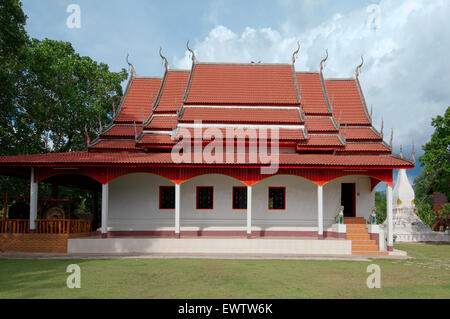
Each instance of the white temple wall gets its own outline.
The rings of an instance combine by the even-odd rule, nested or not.
[[[370,191],[370,177],[355,175],[350,175],[333,180],[324,185],[324,225],[326,225],[325,216],[331,216],[333,219],[333,223],[335,217],[338,213],[338,209],[341,204],[341,183],[356,183],[356,217],[364,217],[365,219],[369,218],[372,209],[375,205],[375,191]]]
[[[305,230],[314,230],[317,226],[317,185],[308,180],[297,176],[283,175],[278,175],[263,180],[253,186],[252,219],[252,226],[263,229],[281,227],[305,227]],[[159,209],[159,186],[172,186],[172,182],[160,176],[146,173],[135,173],[120,177],[110,182],[108,229],[113,230],[172,230],[174,226],[174,209]],[[181,229],[216,227],[223,227],[230,226],[245,229],[246,223],[246,210],[232,209],[232,186],[246,186],[237,180],[228,176],[216,174],[208,174],[199,176],[181,184]],[[324,186],[324,228],[333,224],[340,202],[341,183],[357,183],[357,216],[367,218],[374,203],[374,192],[370,192],[370,178],[362,176],[349,176],[334,180]],[[286,187],[286,210],[269,210],[268,205],[268,186],[281,186]],[[196,210],[196,186],[214,186],[214,205],[213,209]]]

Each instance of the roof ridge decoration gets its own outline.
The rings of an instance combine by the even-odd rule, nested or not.
[[[359,79],[360,70],[364,63],[364,59],[362,55],[361,56],[361,63],[356,67],[355,72],[355,80],[358,92],[360,96],[360,97],[364,112],[370,124],[372,124],[372,119],[370,115],[369,114],[367,106],[363,92],[360,84]]]
[[[328,58],[328,49],[326,49],[326,57],[321,60],[320,65],[320,73],[322,73],[323,69],[323,65],[326,61]]]
[[[300,49],[300,41],[297,41],[298,48],[296,48],[298,49],[294,51],[292,55],[292,63],[294,66],[296,58],[296,57]]]
[[[412,137],[412,142],[411,155],[410,159],[414,164],[415,162],[415,150],[414,141],[414,137]]]
[[[193,50],[189,47],[189,39],[186,44],[187,49],[191,54],[191,56],[193,64],[198,63],[198,61]]]
[[[133,65],[133,64],[130,63],[128,59],[129,55],[127,52],[126,61],[129,66],[131,71],[130,75],[132,76],[130,77],[136,77],[136,74],[135,69]]]
[[[322,89],[328,110],[332,115],[333,110],[333,106],[330,103],[330,102],[323,75],[323,71],[324,63],[327,61],[328,57],[328,49],[326,49],[326,54],[325,58],[322,59],[320,63],[319,76],[320,81],[322,88]]]
[[[162,47],[160,47],[159,51],[159,55],[160,55],[163,61],[162,62],[164,63],[165,71],[166,71],[166,73],[169,68],[169,66],[167,58],[162,55]]]

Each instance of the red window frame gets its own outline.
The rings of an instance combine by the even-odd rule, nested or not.
[[[175,209],[175,207],[173,208],[165,208],[161,207],[162,201],[162,194],[163,194],[162,190],[164,189],[171,188],[175,188],[175,186],[159,186],[159,209],[162,210],[171,210]]]
[[[233,186],[232,189],[232,209],[235,210],[246,210],[247,208],[247,204],[246,202],[246,207],[244,208],[235,208],[234,205],[234,189],[240,188],[240,189],[244,188],[247,192],[247,187],[245,186]]]
[[[196,209],[199,210],[210,210],[214,209],[214,187],[212,186],[197,186],[196,189]],[[198,199],[199,201],[199,189],[201,189],[202,188],[211,188],[212,190],[211,208],[199,208],[198,203],[199,205]]]
[[[286,187],[282,186],[269,186],[268,189],[268,209],[271,210],[275,210],[279,211],[282,210],[286,210]],[[273,189],[283,189],[284,197],[284,199],[283,208],[270,208],[270,190]]]

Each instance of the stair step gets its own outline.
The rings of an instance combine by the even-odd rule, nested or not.
[[[387,255],[390,253],[386,252],[382,252],[378,251],[376,252],[374,251],[375,252],[370,251],[352,251],[352,255]]]
[[[366,224],[366,222],[365,218],[361,217],[344,217],[344,223],[347,224]]]
[[[346,237],[347,240],[370,240],[370,236],[367,232],[367,234],[347,234]]]
[[[352,240],[352,245],[360,245],[364,246],[367,245],[376,245],[376,241],[374,240]]]
[[[349,229],[367,229],[367,225],[365,224],[346,224],[346,228]]]
[[[352,251],[379,251],[378,246],[374,245],[352,245]]]
[[[368,234],[368,230],[365,228],[356,228],[352,229],[347,229],[347,234]]]

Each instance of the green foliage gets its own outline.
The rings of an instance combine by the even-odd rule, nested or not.
[[[22,146],[26,140],[31,139],[30,143],[35,148],[26,152],[65,152],[85,149],[86,142],[84,134],[84,127],[93,128],[98,127],[98,116],[104,124],[111,119],[112,107],[114,101],[122,95],[121,82],[126,79],[128,73],[123,69],[120,73],[110,72],[107,65],[77,54],[70,43],[46,39],[42,41],[34,39],[28,49],[26,59],[26,69],[18,80],[20,92],[15,104],[19,111],[18,117],[10,124],[15,128],[14,132],[22,132],[14,135],[13,140],[18,140]],[[25,151],[19,148],[12,153],[21,153]]]
[[[386,199],[383,195],[383,194],[379,192],[375,192],[375,203],[377,218],[377,222],[378,224],[382,224],[385,221],[386,217]]]
[[[426,202],[421,202],[423,203],[420,203],[416,206],[417,210],[416,212],[419,218],[426,224],[431,227],[432,227],[433,224],[435,220],[436,215],[433,209],[432,205]]]
[[[122,95],[121,82],[127,78],[127,73],[124,68],[119,72],[111,72],[106,64],[94,61],[89,57],[79,55],[69,42],[62,41],[30,39],[25,30],[26,16],[22,10],[20,0],[0,0],[0,155],[11,155],[86,150],[86,138],[84,134],[84,127],[90,129],[91,140],[95,137],[99,116],[104,124],[111,119],[113,102],[117,104]],[[10,195],[29,195],[29,178],[23,179],[0,176],[0,195],[8,190]],[[94,209],[92,194],[76,189],[65,189],[60,192],[60,197],[73,198],[74,208],[85,202],[89,210]],[[39,182],[39,197],[49,197],[51,193],[49,184]]]
[[[428,174],[435,176],[435,183],[433,186],[433,191],[444,193],[450,199],[450,118],[450,107],[448,107],[445,112],[444,116],[438,116],[432,120],[432,124],[435,128],[435,132],[433,134],[430,141],[423,146],[424,154],[419,159],[420,162],[424,167],[423,171]]]

